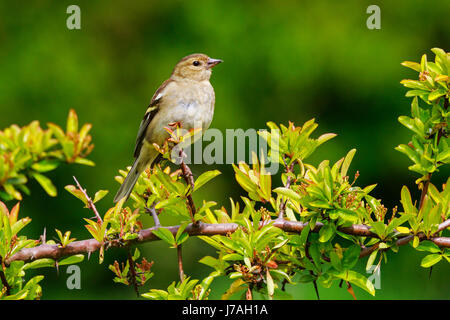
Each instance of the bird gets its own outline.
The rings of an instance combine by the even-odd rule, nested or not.
[[[160,153],[154,148],[154,143],[162,147],[165,140],[169,138],[169,134],[165,128],[175,123],[186,130],[197,129],[193,126],[200,124],[203,132],[209,128],[214,114],[215,96],[214,89],[210,82],[213,67],[224,61],[220,59],[214,59],[205,54],[197,53],[182,58],[175,66],[169,78],[161,84],[152,97],[149,105],[142,120],[138,131],[133,155],[135,159],[129,172],[114,198],[115,203],[124,198],[128,199],[141,173],[148,167],[152,167],[161,160]]]

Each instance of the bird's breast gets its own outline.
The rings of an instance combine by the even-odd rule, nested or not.
[[[202,83],[197,85],[187,86],[178,91],[174,101],[174,113],[175,121],[179,121],[185,129],[189,130],[201,126],[204,130],[208,128],[212,120],[214,109],[215,96],[213,88],[208,81],[207,85]]]
[[[166,127],[171,123],[179,122],[182,126],[182,128],[188,130],[200,128],[204,131],[208,129],[213,117],[214,110],[215,96],[213,88],[208,80],[207,82],[185,83],[179,83],[170,85],[162,95],[160,109],[146,131],[146,140],[152,143],[156,143],[161,145],[168,136],[168,132],[163,128]]]

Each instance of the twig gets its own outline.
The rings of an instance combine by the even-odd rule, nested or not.
[[[278,217],[279,219],[283,219],[285,212],[287,204],[287,199],[283,201],[282,201],[280,205],[280,209]],[[285,160],[285,158],[283,158],[284,163],[286,167],[286,173],[288,174],[292,172],[294,163],[292,163],[289,167],[287,164]],[[288,188],[289,190],[291,183],[291,177],[289,174],[287,177],[285,188]]]
[[[157,227],[161,226],[161,224],[157,213],[155,209],[155,204],[154,204],[149,208],[145,207],[146,212],[151,214],[154,220],[156,228]]]
[[[191,189],[193,192],[194,188],[194,180],[192,172],[188,166],[185,163],[183,159],[183,152],[181,149],[180,154],[182,158],[180,165],[182,172],[184,178],[187,184],[191,186]],[[190,213],[191,219],[194,224],[196,224],[196,222],[194,218],[196,211],[195,205],[191,194],[188,194],[187,197],[188,204],[188,208]]]
[[[6,289],[6,295],[10,295],[11,293],[11,289],[12,289],[7,280],[4,272],[3,271],[4,267],[5,267],[3,263],[1,256],[0,259],[0,279],[2,283],[2,284]]]
[[[79,190],[83,193],[88,203],[88,208],[90,208],[94,212],[96,217],[99,222],[103,223],[103,221],[96,208],[92,200],[88,195],[85,189],[83,189],[78,181],[74,175],[73,178],[75,181]]]
[[[317,300],[320,300],[319,292],[318,290],[317,281],[315,280],[314,279],[313,283],[316,295],[317,296]],[[309,273],[313,274],[312,271]]]
[[[421,210],[424,203],[425,196],[426,196],[428,192],[428,188],[430,181],[431,177],[431,173],[428,173],[427,175],[427,179],[423,182],[421,195],[420,198],[419,206],[419,210]]]
[[[130,266],[131,278],[131,282],[138,297],[140,296],[136,279],[137,275],[136,277],[135,263],[132,256],[131,252],[131,248],[129,247],[127,251],[128,255],[128,261]]]
[[[184,279],[184,274],[182,258],[182,245],[180,244],[181,245],[177,245],[177,253],[178,265],[180,281],[182,282]]]

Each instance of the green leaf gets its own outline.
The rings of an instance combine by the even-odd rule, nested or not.
[[[271,277],[270,272],[268,268],[266,271],[266,277],[267,289],[269,297],[269,299],[272,299],[274,294],[275,286],[272,276]]]
[[[90,160],[85,158],[77,157],[74,162],[78,164],[90,166],[95,166],[95,163],[94,162]]]
[[[427,240],[423,240],[416,248],[416,250],[421,251],[426,251],[432,253],[440,253],[441,251],[441,250],[436,244],[431,241]]]
[[[288,188],[283,187],[279,187],[273,190],[273,191],[279,194],[295,201],[300,201],[300,195],[298,194],[294,191]]]
[[[221,298],[222,300],[226,300],[230,299],[232,295],[241,290],[246,289],[246,287],[242,285],[246,284],[245,283],[243,279],[242,281],[242,278],[238,278],[232,283],[227,291],[223,294]]]
[[[421,262],[421,266],[425,268],[428,268],[439,262],[442,258],[442,255],[440,254],[429,254],[423,258]]]
[[[77,133],[78,131],[78,118],[76,112],[72,109],[70,109],[67,121],[67,128],[66,128],[68,133]]]
[[[61,260],[57,262],[59,266],[65,265],[74,264],[82,262],[84,259],[84,255],[82,254],[77,254]]]
[[[325,133],[327,134],[322,134],[317,140],[318,145],[320,145],[333,138],[337,136],[337,134],[331,133]]]
[[[414,213],[414,215],[417,211],[415,207],[413,206],[410,192],[406,186],[403,186],[401,190],[401,202],[403,207],[405,211],[405,213],[409,213],[407,214]]]
[[[380,238],[384,238],[386,229],[387,229],[386,225],[382,222],[381,221],[377,221],[370,224],[373,229],[373,230]]]
[[[359,245],[352,245],[344,251],[342,263],[344,268],[351,269],[355,266],[359,259],[361,248]]]
[[[332,265],[336,270],[341,271],[342,269],[342,265],[341,260],[335,250],[332,250],[329,252],[330,256],[330,260]]]
[[[406,67],[410,68],[418,72],[422,71],[420,69],[420,64],[415,62],[405,61],[400,64]]]
[[[428,100],[431,101],[435,100],[440,97],[446,94],[447,92],[447,91],[443,89],[439,89],[430,93],[428,97]]]
[[[107,195],[109,191],[107,190],[98,190],[100,191],[96,192],[94,198],[93,203],[95,203],[102,199],[103,197]]]
[[[48,159],[32,164],[31,168],[39,172],[46,172],[51,171],[57,168],[61,162],[58,160],[51,160]]]
[[[450,159],[450,148],[447,148],[447,149],[443,151],[438,154],[436,160],[439,162],[445,162],[447,163]]]
[[[57,195],[57,191],[51,180],[47,177],[41,174],[33,172],[32,175],[38,182],[43,188],[47,193],[49,195],[53,197],[54,197]]]
[[[345,280],[343,281],[348,281],[363,289],[369,293],[374,296],[375,294],[375,289],[372,283],[364,276],[354,271],[350,270],[346,270],[338,273],[333,274],[339,278]]]
[[[351,149],[347,154],[342,165],[341,170],[341,175],[342,177],[346,176],[351,163],[354,156],[356,152],[356,149]]]
[[[183,231],[185,230],[185,229],[189,223],[190,222],[186,222],[182,224],[181,224],[176,234],[175,241],[177,245],[179,245],[186,241],[189,237],[188,233]]]
[[[77,188],[76,186],[72,185],[67,185],[66,187],[65,185],[65,190],[66,190],[74,196],[80,200],[86,205],[88,203],[86,198],[82,191]]]
[[[45,259],[39,259],[29,263],[25,264],[23,268],[24,270],[31,269],[41,268],[48,267],[55,267],[55,260],[47,258],[43,258]]]
[[[176,244],[175,239],[171,231],[166,228],[162,227],[152,231],[152,233],[162,240],[173,246]]]
[[[199,176],[195,182],[194,187],[194,191],[198,190],[201,187],[212,179],[221,174],[221,172],[217,170],[211,170],[213,171],[209,171],[205,172]]]
[[[335,231],[335,225],[332,223],[328,223],[321,228],[319,232],[319,241],[322,242],[326,242],[334,235]]]
[[[420,240],[418,236],[414,236],[412,244],[413,248],[419,247],[417,246],[420,244]]]

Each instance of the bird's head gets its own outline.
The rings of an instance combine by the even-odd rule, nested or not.
[[[187,79],[198,81],[209,80],[213,67],[222,62],[222,60],[218,59],[213,59],[204,54],[192,54],[185,57],[178,62],[173,71],[172,76]]]

